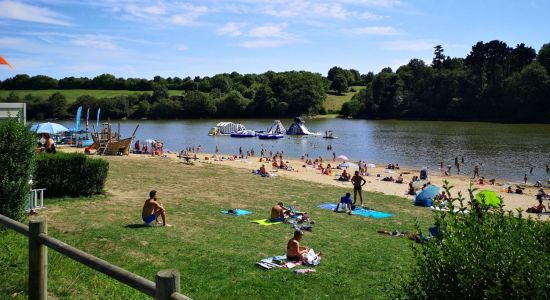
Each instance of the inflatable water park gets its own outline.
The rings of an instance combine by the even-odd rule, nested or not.
[[[300,117],[296,117],[291,125],[286,130],[283,124],[279,120],[275,120],[270,128],[266,131],[260,130],[253,130],[247,129],[242,123],[224,122],[220,122],[210,129],[208,135],[211,136],[229,136],[235,138],[246,138],[257,137],[260,139],[280,139],[285,137],[285,135],[322,135],[318,133],[311,132],[305,125],[304,119]],[[331,131],[327,131],[332,135],[329,138],[336,138]]]

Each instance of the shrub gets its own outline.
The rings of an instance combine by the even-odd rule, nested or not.
[[[410,299],[490,299],[549,299],[550,265],[549,255],[550,251],[550,223],[523,217],[520,209],[517,217],[510,212],[506,212],[501,208],[493,210],[482,203],[477,203],[473,196],[475,189],[469,188],[470,202],[464,206],[464,199],[460,193],[453,200],[458,212],[444,212],[434,211],[434,221],[439,227],[438,238],[431,238],[429,242],[413,245],[416,263],[412,276],[406,280],[402,297]],[[446,184],[447,194],[452,188]],[[472,213],[461,213],[467,209]]]
[[[23,217],[25,202],[30,192],[29,180],[33,169],[33,157],[35,153],[35,137],[31,131],[26,126],[14,119],[10,118],[0,121],[0,213],[16,220],[21,220]]]
[[[108,162],[102,159],[91,159],[80,153],[57,153],[55,154],[45,154],[37,156],[36,163],[35,180],[34,180],[36,188],[46,188],[45,194],[47,197],[80,196],[87,196],[102,193],[108,171],[109,166]]]

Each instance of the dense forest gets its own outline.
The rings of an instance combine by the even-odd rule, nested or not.
[[[43,75],[34,76],[18,75],[0,82],[0,89],[9,90],[87,89],[90,94],[81,96],[73,103],[69,103],[61,93],[54,93],[44,98],[29,94],[21,98],[13,93],[0,98],[0,102],[27,102],[28,118],[42,119],[70,117],[80,104],[93,109],[101,107],[103,116],[113,118],[148,118],[157,119],[231,117],[293,117],[297,115],[314,115],[327,113],[323,106],[328,93],[340,94],[348,91],[349,86],[365,86],[351,101],[343,105],[340,114],[347,117],[376,119],[383,118],[441,120],[469,120],[519,122],[550,122],[550,44],[545,44],[538,52],[522,43],[510,48],[505,42],[496,40],[487,43],[477,42],[465,58],[451,58],[445,55],[443,46],[435,46],[434,57],[430,65],[419,59],[414,59],[394,72],[391,68],[384,68],[377,74],[372,73],[360,74],[357,70],[334,67],[329,70],[327,76],[306,71],[274,72],[270,71],[262,74],[240,74],[236,72],[208,77],[183,78],[173,77],[165,78],[157,76],[152,80],[136,78],[118,78],[110,74],[103,74],[93,78],[79,77],[67,77],[59,80]],[[95,98],[92,90],[122,90],[143,91],[143,93],[105,98]],[[168,90],[180,90],[182,94],[169,96]]]

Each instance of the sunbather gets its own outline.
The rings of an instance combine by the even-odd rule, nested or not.
[[[289,215],[289,209],[285,207],[283,203],[278,201],[277,205],[273,206],[271,210],[270,221],[273,222],[283,222]]]
[[[266,169],[265,166],[266,165],[262,165],[259,170],[259,174],[262,176],[269,176],[269,174]]]
[[[166,211],[162,204],[157,201],[157,193],[155,190],[151,190],[149,198],[145,202],[142,211],[142,218],[146,226],[152,226],[154,221],[158,224],[158,216],[161,216],[163,222],[163,226],[170,227],[172,226],[166,222]]]
[[[348,174],[346,170],[343,171],[343,172],[338,179],[338,180],[343,181],[349,181],[350,179],[350,177],[349,172]]]
[[[352,203],[351,195],[350,193],[346,193],[345,196],[341,197],[340,201],[337,205],[334,211],[337,212],[338,212],[341,204],[346,210],[349,215],[351,215],[353,210]]]
[[[300,246],[300,241],[304,233],[300,230],[295,230],[294,233],[293,238],[290,239],[287,244],[287,259],[291,261],[302,262],[305,260],[304,256],[308,253],[309,249],[310,248],[306,247]],[[322,254],[320,251],[317,255],[317,256],[321,256]]]
[[[543,204],[543,200],[541,199],[538,200],[539,204],[538,205],[531,207],[526,210],[526,212],[531,213],[542,213],[544,209],[545,213],[547,210],[545,206]]]

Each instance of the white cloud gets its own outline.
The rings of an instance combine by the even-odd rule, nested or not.
[[[279,37],[285,37],[289,36],[289,34],[283,31],[287,26],[286,22],[280,24],[268,24],[263,26],[259,26],[251,29],[249,33],[249,37],[250,36],[258,38]]]
[[[149,5],[149,1],[131,1],[127,2],[123,1],[117,2],[105,3],[111,13],[121,14],[124,18],[137,21],[145,21],[153,23],[162,24],[167,23],[177,25],[188,25],[196,23],[197,19],[205,14],[209,11],[209,7],[202,5],[196,5],[188,3],[165,1],[159,0],[153,5]]]
[[[180,51],[185,51],[189,49],[189,47],[185,44],[181,43],[183,44],[180,44],[174,45],[174,49]]]
[[[387,50],[398,51],[422,51],[433,50],[434,45],[444,44],[439,41],[433,40],[399,40],[395,41],[391,41],[383,43],[382,47]]]
[[[399,33],[397,30],[390,26],[370,26],[368,27],[361,27],[352,29],[352,33],[364,35],[378,35],[385,36],[398,35]]]
[[[246,23],[228,22],[221,27],[217,30],[217,34],[222,35],[233,37],[235,37],[243,35],[242,29],[246,26]]]
[[[295,42],[300,40],[296,36],[284,30],[289,26],[285,23],[269,23],[258,26],[253,26],[246,23],[239,23],[229,22],[217,30],[218,34],[240,39],[240,42],[236,45],[246,48],[268,48],[281,46]]]
[[[118,48],[117,46],[110,37],[98,35],[84,35],[82,36],[76,37],[71,40],[70,43],[77,46],[82,47],[93,49],[108,50],[117,50]]]
[[[398,6],[403,4],[403,1],[397,0],[339,0],[339,2],[350,4],[361,5],[370,6],[387,7],[391,7]]]
[[[267,4],[259,8],[262,13],[273,16],[280,17],[297,17],[308,18],[306,17],[315,18],[332,18],[336,19],[357,18],[364,18],[365,16],[361,13],[355,11],[351,11],[345,8],[342,4],[333,2],[325,2],[321,3],[312,1],[304,1],[289,0],[285,1],[275,1],[275,3]],[[370,18],[373,19],[380,16],[370,13]]]
[[[239,46],[245,48],[270,48],[282,46],[291,43],[291,41],[290,40],[282,39],[258,39],[256,40],[250,40],[239,43]]]
[[[67,26],[72,24],[66,20],[67,18],[49,9],[18,2],[10,1],[0,1],[0,18],[39,23]]]

